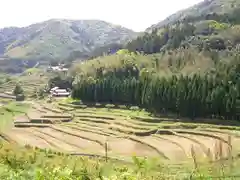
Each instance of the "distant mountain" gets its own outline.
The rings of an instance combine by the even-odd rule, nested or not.
[[[184,10],[182,10],[168,17],[164,20],[158,23],[153,25],[150,27],[146,29],[146,31],[150,31],[155,28],[161,28],[167,25],[172,25],[178,22],[179,21],[186,19],[184,18],[193,17],[199,17],[204,16],[208,14],[213,14],[226,15],[230,14],[235,10],[240,8],[240,0],[205,0],[191,7]]]
[[[95,49],[109,44],[116,43],[121,43],[126,42],[131,39],[137,36],[137,33],[129,29],[109,23],[104,21],[96,20],[76,20],[56,19],[52,19],[47,21],[31,25],[27,27],[20,28],[16,27],[12,27],[0,29],[0,56],[6,59],[13,59],[17,58],[18,59],[31,60],[48,61],[51,59],[56,59],[61,60],[66,58],[73,52],[77,51],[79,55],[85,57]]]

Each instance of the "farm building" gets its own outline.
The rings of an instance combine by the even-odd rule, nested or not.
[[[55,71],[66,72],[68,71],[68,68],[66,68],[59,66],[49,66],[48,69],[49,70]]]
[[[70,95],[70,91],[69,93],[66,89],[59,89],[59,87],[55,87],[51,89],[50,92],[52,96],[57,96],[66,97]]]
[[[58,89],[59,89],[59,87],[55,87],[51,89],[50,92],[51,93]]]

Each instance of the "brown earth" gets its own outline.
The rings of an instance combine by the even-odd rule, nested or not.
[[[153,125],[160,125],[158,124],[142,122],[135,120],[124,121],[122,116],[118,118],[109,112],[109,117],[113,118],[109,120],[107,114],[102,115],[87,113],[79,113],[79,117],[75,118],[75,120],[66,125],[68,122],[61,123],[60,125],[51,125],[48,127],[43,127],[13,128],[6,134],[12,139],[21,145],[27,145],[27,144],[41,148],[46,148],[64,152],[79,153],[88,152],[86,153],[105,154],[105,146],[107,142],[109,154],[116,155],[120,155],[129,157],[134,155],[139,156],[163,157],[166,159],[177,161],[185,160],[192,157],[192,148],[198,157],[202,157],[207,155],[209,151],[213,154],[215,153],[216,149],[215,145],[221,141],[223,155],[226,156],[229,149],[229,147],[226,142],[228,138],[228,134],[219,132],[209,132],[206,130],[193,130],[194,134],[188,130],[180,129],[182,130],[172,129],[174,135],[145,133],[152,129],[158,128]],[[44,109],[41,104],[35,103],[35,109],[33,109],[27,114],[32,118],[40,118],[43,114],[61,115]],[[19,123],[29,121],[27,116],[22,115],[15,118],[15,121]],[[240,136],[235,135],[231,140],[233,145],[238,145],[240,142]],[[139,136],[132,135],[133,132],[137,132]],[[240,149],[236,147],[235,151],[240,151]],[[143,132],[140,137],[139,132]],[[54,119],[58,120],[61,118],[56,118]]]

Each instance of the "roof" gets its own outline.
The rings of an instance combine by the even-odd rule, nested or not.
[[[71,94],[68,92],[58,92],[60,93],[53,92],[52,95],[61,96],[67,96]]]
[[[49,69],[51,69],[55,71],[68,71],[68,68],[64,68],[60,66],[50,66]]]
[[[59,87],[55,87],[51,89],[53,91],[57,89],[59,89]]]
[[[62,68],[61,71],[68,71],[68,68]]]
[[[64,93],[68,91],[65,89],[57,89],[55,90],[54,91],[54,92],[59,93]]]

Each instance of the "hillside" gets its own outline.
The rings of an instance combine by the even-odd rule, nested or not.
[[[135,33],[130,32],[132,40],[128,42],[121,35],[117,41],[111,31],[99,37],[99,29],[92,29],[93,25],[80,26],[85,30],[79,31],[79,22],[72,30],[73,21],[63,20],[52,20],[41,24],[31,25],[29,29],[35,28],[35,34],[27,33],[27,28],[13,28],[3,29],[5,36],[1,36],[3,40],[2,53],[9,56],[7,60],[3,57],[0,63],[0,69],[4,67],[4,63],[11,60],[11,65],[19,66],[23,69],[30,65],[35,67],[26,71],[19,76],[11,76],[1,73],[0,86],[0,138],[1,142],[0,155],[0,179],[42,179],[51,180],[55,179],[84,180],[150,180],[176,179],[180,180],[193,179],[239,179],[240,151],[239,144],[240,138],[240,8],[233,11],[227,10],[228,16],[216,8],[213,14],[199,14],[187,16],[183,20],[177,16],[177,20],[168,26],[155,28],[143,33],[134,39]],[[58,61],[65,60],[70,66],[68,72],[46,72],[35,65],[38,61],[56,63],[49,58],[50,54]],[[213,2],[224,3],[219,5],[228,5],[229,1],[216,1],[212,0],[196,5],[200,10],[204,4],[206,10]],[[72,95],[67,97],[63,97],[64,88]],[[14,39],[18,38],[21,33],[20,44]],[[17,102],[14,98],[23,98],[21,102]],[[31,48],[36,48],[40,54],[35,53]],[[53,87],[60,87],[56,91],[51,91]],[[14,56],[19,49],[20,55]],[[74,39],[76,34],[81,39]],[[27,57],[29,61],[20,58]],[[234,8],[237,3],[230,6]],[[22,60],[22,64],[16,63]],[[105,27],[102,31],[107,32]],[[26,37],[21,35],[26,33]]]
[[[165,20],[147,29],[145,33],[127,44],[126,48],[132,51],[141,51],[148,54],[163,52],[184,48],[185,49],[192,48],[197,49],[200,51],[210,52],[212,58],[216,58],[216,56],[228,55],[239,51],[240,35],[240,1],[231,1],[227,0],[223,1],[211,0],[213,1],[205,1],[186,10],[176,13]]]
[[[14,58],[46,60],[53,59],[61,59],[68,56],[72,51],[77,51],[83,57],[87,56],[89,52],[90,52],[97,47],[113,43],[120,43],[125,42],[132,38],[136,36],[136,33],[131,30],[99,20],[77,20],[77,21],[61,19],[54,19],[31,25],[27,27],[19,28],[15,27],[0,29],[0,55],[10,58]]]
[[[137,38],[133,39],[125,45],[118,46],[117,50],[122,49],[119,47],[125,48],[133,52],[140,51],[146,54],[150,54],[169,51],[170,50],[176,51],[174,50],[181,48],[190,48],[197,49],[200,51],[206,50],[211,51],[221,51],[221,54],[225,55],[229,53],[229,51],[238,51],[238,46],[240,38],[240,1],[234,0],[206,0],[194,6],[178,12],[170,16],[164,20],[146,29],[146,31],[139,34]],[[112,54],[108,52],[116,51],[116,45],[112,45],[99,48],[91,54],[94,57],[104,54]],[[222,51],[226,51],[223,54]]]
[[[172,23],[167,26],[161,27],[156,27],[132,40],[125,46],[122,46],[126,49],[118,51],[116,55],[103,56],[73,67],[72,74],[76,75],[73,96],[87,101],[132,104],[146,108],[154,112],[163,113],[173,113],[179,116],[186,116],[192,118],[198,117],[234,119],[240,119],[240,84],[239,86],[240,59],[239,55],[240,49],[240,20],[239,15],[240,9],[238,1],[205,1],[187,10],[181,12],[184,16],[173,15],[177,18],[173,18]],[[215,7],[222,7],[222,10]],[[195,14],[195,10],[200,12]],[[225,95],[225,99],[221,97]]]
[[[164,20],[158,23],[153,25],[150,27],[146,29],[146,31],[150,31],[155,28],[161,28],[167,25],[171,25],[174,24],[179,21],[183,20],[188,17],[196,17],[205,16],[209,14],[215,14],[228,15],[232,13],[233,11],[238,9],[239,7],[240,9],[240,1],[236,0],[205,0],[195,5],[184,10],[182,10],[168,17]]]

